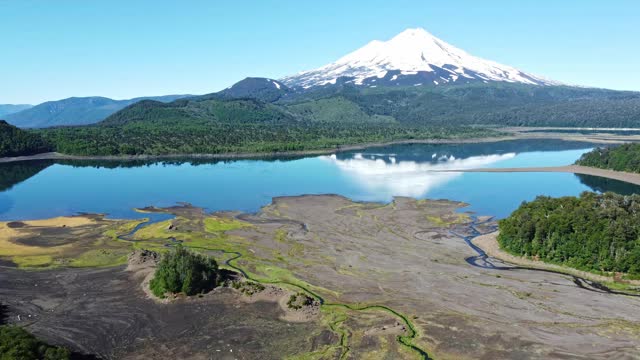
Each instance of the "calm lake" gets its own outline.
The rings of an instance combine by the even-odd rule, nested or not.
[[[186,202],[212,210],[239,210],[252,212],[269,203],[273,196],[336,193],[356,200],[386,202],[394,196],[408,196],[418,198],[442,198],[463,201],[471,205],[466,209],[483,215],[506,216],[522,202],[541,194],[553,196],[576,195],[583,191],[614,191],[622,193],[640,192],[640,187],[601,178],[563,173],[440,173],[432,170],[502,167],[558,166],[570,164],[595,145],[579,142],[568,142],[556,140],[519,140],[479,144],[437,145],[400,145],[340,153],[333,155],[286,159],[217,161],[206,160],[104,162],[72,161],[41,161],[0,164],[0,220],[33,219],[75,214],[81,212],[106,213],[113,218],[135,218],[144,217],[131,209],[151,205],[164,207]]]

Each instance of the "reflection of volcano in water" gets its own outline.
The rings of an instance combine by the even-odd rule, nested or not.
[[[461,176],[461,173],[451,172],[436,172],[444,170],[458,170],[485,167],[494,163],[515,157],[514,153],[497,155],[475,156],[462,159],[457,159],[453,156],[441,158],[436,162],[419,163],[414,161],[398,161],[392,156],[369,156],[365,157],[360,154],[355,154],[353,158],[347,159],[338,159],[335,155],[320,157],[334,164],[343,172],[354,179],[368,190],[388,199],[394,196],[401,196],[420,197],[425,195],[434,188],[448,182],[457,177]]]

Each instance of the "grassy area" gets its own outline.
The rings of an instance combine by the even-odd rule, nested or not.
[[[21,256],[14,256],[11,258],[13,262],[17,264],[21,268],[47,267],[51,266],[53,263],[53,257],[50,255],[23,255]]]
[[[217,217],[204,218],[205,231],[213,233],[223,232],[251,226],[251,224],[243,222],[233,219]]]
[[[69,265],[73,267],[106,267],[127,264],[128,254],[132,251],[127,248],[123,248],[115,250],[101,249],[90,250],[70,260]]]
[[[48,268],[64,266],[79,267],[101,267],[121,265],[126,263],[127,256],[134,247],[132,243],[120,241],[116,237],[129,233],[144,220],[106,220],[101,218],[87,217],[67,217],[23,222],[19,224],[6,222],[0,224],[0,258],[5,258],[11,261],[21,268]]]

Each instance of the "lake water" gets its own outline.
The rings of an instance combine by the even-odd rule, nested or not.
[[[623,193],[640,192],[638,187],[611,180],[563,173],[465,173],[433,172],[433,170],[504,167],[556,166],[570,164],[594,146],[586,143],[549,140],[520,140],[480,144],[438,145],[402,145],[340,153],[335,155],[285,159],[222,161],[89,162],[55,161],[26,162],[0,165],[0,220],[32,219],[74,214],[82,212],[106,213],[113,218],[135,218],[144,217],[131,209],[151,205],[164,207],[186,202],[212,210],[239,210],[252,212],[269,203],[273,196],[336,193],[356,200],[386,202],[394,196],[408,196],[418,198],[443,198],[462,201],[471,204],[467,209],[483,215],[506,216],[525,200],[530,200],[541,194],[553,196],[576,195],[585,190],[602,191],[612,190]]]

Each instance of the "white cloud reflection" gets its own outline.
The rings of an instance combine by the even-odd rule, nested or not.
[[[377,196],[389,199],[393,196],[421,197],[426,195],[429,191],[462,175],[458,172],[436,172],[443,170],[459,170],[485,167],[492,164],[515,157],[515,153],[509,153],[498,155],[474,156],[457,160],[454,156],[446,157],[439,157],[437,163],[418,163],[414,161],[402,161],[390,155],[387,162],[380,158],[366,158],[357,153],[352,159],[337,159],[336,155],[322,156],[322,159],[332,163],[345,174],[352,178],[369,191]]]

